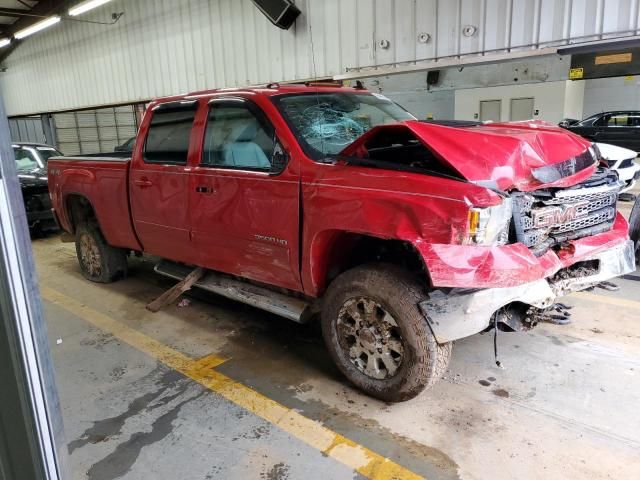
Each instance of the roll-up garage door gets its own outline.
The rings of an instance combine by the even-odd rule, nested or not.
[[[136,135],[137,126],[136,113],[136,106],[130,105],[92,110],[58,113],[53,115],[58,148],[66,155],[75,155],[113,152],[116,146],[120,145]]]

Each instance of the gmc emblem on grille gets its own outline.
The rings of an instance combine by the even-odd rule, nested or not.
[[[588,215],[587,202],[578,203],[560,206],[553,206],[532,210],[531,214],[533,225],[536,228],[551,227],[567,223],[578,219]]]

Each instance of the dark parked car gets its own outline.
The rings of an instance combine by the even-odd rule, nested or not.
[[[23,196],[29,228],[31,233],[36,235],[57,230],[58,226],[51,208],[51,202],[48,191],[47,168],[47,162],[50,157],[63,155],[53,147],[45,144],[31,143],[13,144],[17,172]]]
[[[576,123],[572,124],[565,119],[558,125],[594,142],[607,143],[640,152],[640,111],[610,111],[596,114]]]
[[[119,145],[114,148],[114,152],[126,152],[130,153],[132,152],[135,145],[135,143],[136,137],[132,137],[125,142],[121,145]]]

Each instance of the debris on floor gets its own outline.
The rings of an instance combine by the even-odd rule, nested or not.
[[[146,306],[147,310],[155,313],[164,307],[178,299],[184,292],[190,289],[192,285],[198,281],[204,274],[204,268],[196,268],[183,279]]]

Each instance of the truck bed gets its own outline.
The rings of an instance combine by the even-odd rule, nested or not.
[[[74,156],[52,157],[53,158],[68,160],[83,160],[87,159],[98,160],[102,159],[109,160],[121,160],[123,161],[131,159],[131,155],[124,152],[105,152],[103,153],[85,154]]]
[[[119,152],[110,152],[98,154],[69,157],[52,157],[48,163],[48,178],[53,207],[57,213],[59,223],[66,232],[74,233],[74,228],[70,205],[79,198],[89,202],[100,222],[100,228],[106,240],[110,245],[137,250],[141,249],[132,224],[128,191],[130,157]]]

